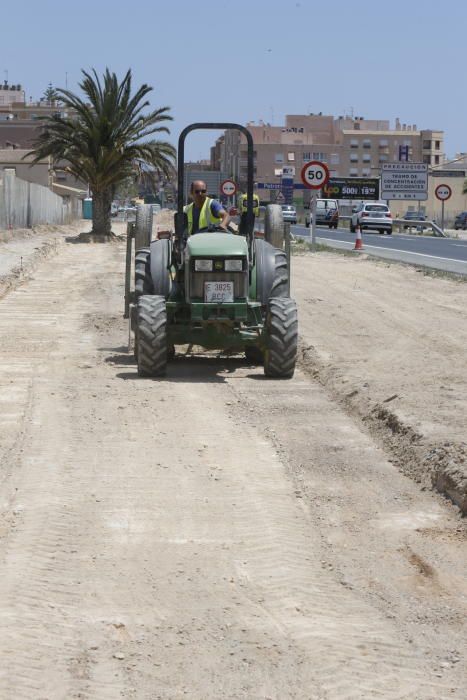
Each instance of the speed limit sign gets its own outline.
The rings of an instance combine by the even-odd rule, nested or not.
[[[314,190],[318,190],[328,183],[330,175],[329,170],[326,164],[322,162],[313,160],[307,163],[303,166],[301,173],[301,179],[306,188]]]

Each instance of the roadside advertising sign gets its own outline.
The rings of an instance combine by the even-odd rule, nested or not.
[[[436,187],[435,192],[435,196],[436,196],[438,200],[443,201],[443,202],[449,199],[452,195],[452,190],[450,186],[445,184],[441,184]]]
[[[391,200],[414,200],[423,201],[428,199],[428,165],[423,163],[399,162],[394,163],[383,163],[381,170],[381,195],[382,199]]]
[[[331,177],[326,185],[323,186],[323,197],[328,198],[354,200],[352,199],[365,200],[379,200],[379,178],[359,178],[355,177],[343,178],[339,178]]]

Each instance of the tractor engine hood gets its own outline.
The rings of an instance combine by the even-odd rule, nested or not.
[[[248,256],[248,248],[246,238],[227,233],[212,232],[212,233],[207,232],[192,235],[188,239],[186,249],[186,255],[188,258],[193,257],[205,257],[209,256],[216,257],[224,257]]]

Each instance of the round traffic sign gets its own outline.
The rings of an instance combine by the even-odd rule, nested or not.
[[[221,183],[221,193],[227,196],[232,196],[236,193],[237,189],[236,183],[232,180],[229,179],[225,180]]]
[[[441,184],[436,187],[435,191],[435,195],[439,200],[444,201],[448,200],[451,196],[452,194],[452,190],[450,186],[445,184]]]
[[[328,182],[330,175],[329,170],[326,164],[319,161],[313,160],[304,165],[301,171],[301,178],[303,183],[307,188],[315,190],[321,189]]]

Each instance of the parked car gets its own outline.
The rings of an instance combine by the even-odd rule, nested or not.
[[[362,202],[353,209],[350,224],[350,231],[355,233],[357,225],[360,226],[360,230],[369,229],[376,229],[382,234],[392,235],[392,216],[389,208],[385,202]]]
[[[460,229],[465,230],[467,229],[467,212],[465,211],[458,214],[455,219],[454,226],[456,230]]]
[[[318,199],[316,205],[316,225],[324,225],[337,229],[339,221],[339,212],[337,199]],[[311,211],[308,211],[305,217],[305,222],[306,226],[309,226],[312,219],[312,215]]]
[[[407,211],[404,216],[403,219],[408,222],[413,221],[425,221],[427,220],[425,215],[417,211]],[[422,231],[427,227],[422,224],[416,227],[418,231]],[[412,228],[412,226],[409,222],[408,224],[404,224],[404,230],[407,229]]]
[[[287,205],[283,204],[285,205],[281,205],[283,217],[284,222],[289,222],[293,224],[297,224],[297,213],[295,207],[291,205]]]

